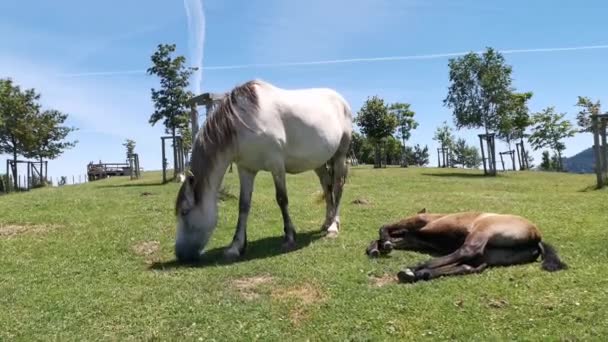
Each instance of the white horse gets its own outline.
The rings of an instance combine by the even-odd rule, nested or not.
[[[321,88],[290,90],[282,89],[263,81],[255,80],[236,87],[223,99],[209,116],[196,137],[191,156],[191,171],[179,191],[176,202],[177,230],[175,249],[177,259],[184,262],[197,261],[217,225],[217,199],[219,190],[228,166],[233,162],[237,164],[240,183],[239,214],[235,232],[231,245],[223,252],[226,258],[232,260],[244,254],[247,242],[246,229],[255,176],[260,170],[270,172],[273,176],[276,193],[276,200],[282,214],[284,226],[283,250],[288,251],[295,247],[296,232],[288,211],[288,199],[286,187],[286,173],[293,174],[314,170],[319,178],[326,203],[326,217],[321,229],[330,237],[337,237],[340,224],[339,212],[344,183],[348,172],[346,160],[352,136],[352,116],[350,106],[341,95],[331,89]]]

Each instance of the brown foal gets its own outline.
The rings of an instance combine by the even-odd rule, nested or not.
[[[534,262],[541,255],[543,259],[541,266],[545,271],[555,271],[567,268],[567,265],[560,260],[554,248],[542,240],[540,232],[534,224],[521,216],[489,213],[466,212],[447,214],[432,214],[423,209],[417,214],[381,227],[379,233],[379,240],[372,241],[366,252],[371,258],[390,253],[394,249],[409,250],[433,253],[441,255],[415,266],[403,269],[398,274],[399,281],[409,283],[421,280],[428,280],[444,276],[480,273],[489,266],[503,266]]]

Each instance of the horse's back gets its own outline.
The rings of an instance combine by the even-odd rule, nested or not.
[[[325,88],[293,89],[283,89],[268,84],[257,88],[259,101],[259,110],[255,113],[256,117],[250,118],[258,134],[248,135],[252,139],[259,139],[263,145],[267,145],[264,151],[255,152],[266,155],[261,159],[270,159],[277,163],[283,163],[287,172],[294,173],[306,171],[320,166],[332,157],[344,142],[345,137],[349,137],[352,133],[352,118],[349,105],[340,94],[331,89]],[[246,145],[247,141],[242,142]]]

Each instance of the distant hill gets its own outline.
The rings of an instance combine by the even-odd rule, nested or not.
[[[563,164],[564,168],[567,172],[576,173],[593,173],[595,172],[594,168],[595,162],[593,147],[590,147],[571,157],[563,159]]]

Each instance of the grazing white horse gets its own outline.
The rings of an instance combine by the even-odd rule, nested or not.
[[[339,211],[344,183],[348,172],[347,160],[352,134],[352,116],[350,107],[343,97],[333,90],[324,88],[286,90],[260,80],[254,80],[236,87],[222,100],[209,116],[196,137],[191,156],[191,171],[179,191],[176,202],[177,230],[175,252],[178,260],[184,262],[197,261],[217,224],[217,209],[218,192],[228,166],[233,162],[237,164],[240,183],[239,214],[235,233],[231,244],[224,252],[225,257],[231,260],[243,256],[247,242],[246,229],[255,176],[260,170],[270,172],[273,176],[277,202],[282,214],[284,226],[284,237],[282,248],[287,251],[295,247],[296,232],[288,211],[288,200],[286,184],[286,173],[293,174],[314,170],[319,178],[326,202],[326,217],[321,229],[327,231],[327,236],[333,237],[337,236],[340,224]]]

